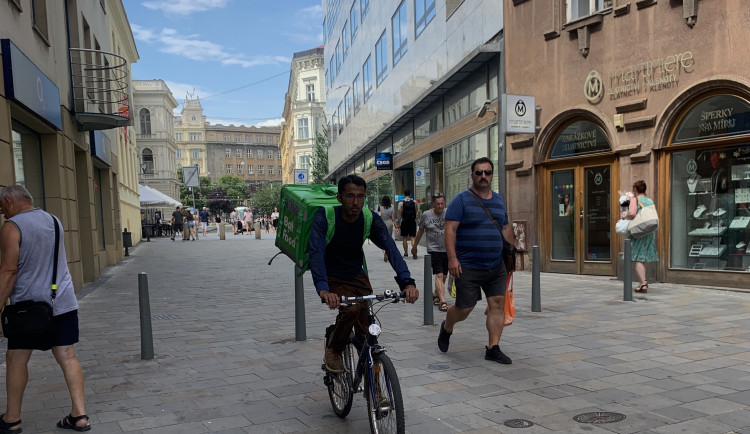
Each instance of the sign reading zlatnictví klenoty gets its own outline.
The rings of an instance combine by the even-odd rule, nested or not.
[[[535,133],[535,96],[529,96],[504,94],[502,100],[501,114],[505,118],[506,132],[511,133]]]

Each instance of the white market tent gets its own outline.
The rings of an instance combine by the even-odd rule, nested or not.
[[[166,195],[155,189],[139,184],[140,206],[143,207],[171,207],[182,206],[182,203]]]

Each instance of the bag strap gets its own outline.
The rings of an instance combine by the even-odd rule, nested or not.
[[[52,218],[54,223],[55,233],[55,245],[53,257],[53,272],[51,284],[51,295],[53,303],[55,299],[58,287],[56,283],[57,279],[58,264],[59,256],[60,234],[60,230],[58,221],[55,217],[50,214]]]
[[[466,190],[476,199],[476,200],[488,216],[500,233],[504,241],[504,238],[502,234],[502,230],[501,228],[495,219],[480,199],[478,195],[470,188]]]

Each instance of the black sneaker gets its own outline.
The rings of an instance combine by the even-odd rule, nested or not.
[[[485,360],[491,360],[503,364],[511,364],[512,360],[500,350],[499,345],[496,345],[491,348],[486,347]]]
[[[440,328],[440,331],[438,339],[438,346],[441,352],[447,352],[448,350],[452,333],[448,333],[444,328],[444,325],[446,321],[442,321]]]

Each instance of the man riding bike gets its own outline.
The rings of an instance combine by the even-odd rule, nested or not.
[[[369,238],[378,248],[386,251],[392,267],[397,274],[395,278],[399,286],[405,293],[407,302],[414,303],[418,298],[418,292],[407,266],[380,216],[372,213],[369,209],[363,209],[366,196],[366,182],[360,176],[348,175],[339,180],[337,198],[341,205],[334,207],[334,232],[327,243],[328,221],[324,207],[319,209],[314,213],[309,240],[309,264],[316,290],[323,301],[332,309],[339,309],[339,297],[371,295],[373,291],[367,274],[363,268],[364,254],[362,248],[365,238]],[[353,326],[358,337],[364,336],[368,326],[368,311],[355,305],[341,308],[325,351],[324,361],[327,369],[332,372],[344,372],[342,354]],[[365,219],[365,213],[369,214]],[[366,227],[368,221],[370,226]]]

